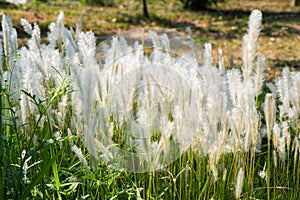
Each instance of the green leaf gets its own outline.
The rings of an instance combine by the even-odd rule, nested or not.
[[[50,168],[57,158],[62,154],[63,150],[62,148],[51,160],[47,163],[46,164],[43,170],[40,171],[36,178],[37,179],[34,179],[28,187],[27,186],[23,193],[21,197],[21,200],[23,200],[27,198],[33,188],[37,185],[43,180],[45,173],[49,171]]]

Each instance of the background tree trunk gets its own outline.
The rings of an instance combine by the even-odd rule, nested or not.
[[[300,0],[291,0],[291,6],[299,6],[300,4]]]
[[[143,11],[144,17],[149,18],[148,7],[147,9],[147,4],[146,0],[143,0]]]

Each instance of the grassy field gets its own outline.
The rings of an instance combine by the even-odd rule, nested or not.
[[[263,11],[264,18],[261,36],[259,42],[260,43],[258,52],[265,55],[267,59],[268,79],[274,78],[274,76],[280,75],[281,69],[287,66],[293,71],[299,70],[300,54],[298,53],[300,49],[300,27],[299,23],[300,19],[300,7],[291,7],[288,0],[241,1],[229,0],[207,11],[194,12],[183,10],[180,1],[149,1],[149,5],[150,19],[143,18],[142,9],[140,1],[129,0],[127,1],[117,1],[116,7],[108,7],[85,6],[67,3],[62,5],[58,4],[47,4],[29,5],[7,8],[0,8],[0,13],[4,13],[11,17],[18,31],[19,35],[24,36],[20,23],[20,18],[26,18],[30,22],[39,24],[44,33],[48,30],[48,26],[50,22],[54,21],[57,15],[60,10],[64,11],[66,26],[74,26],[74,22],[80,20],[80,15],[83,14],[83,27],[84,31],[93,30],[98,37],[100,41],[111,36],[127,30],[143,27],[158,27],[174,29],[183,33],[188,26],[192,28],[196,40],[201,46],[205,42],[210,42],[213,46],[215,56],[218,48],[222,48],[225,56],[225,65],[229,67],[229,58],[231,54],[235,58],[234,62],[237,67],[241,64],[241,54],[233,52],[237,49],[241,49],[241,43],[240,39],[245,32],[247,20],[251,10],[257,8]]]
[[[0,12],[7,15],[2,18],[0,52],[0,199],[144,199],[148,200],[159,199],[299,199],[300,193],[300,117],[300,73],[292,73],[300,68],[300,41],[299,8],[289,7],[288,1],[227,1],[207,11],[191,12],[182,9],[182,4],[173,0],[149,1],[150,20],[143,17],[140,2],[128,0],[111,7],[82,6],[77,4],[33,4],[19,6],[3,5]],[[168,38],[149,33],[154,45],[149,53],[141,45],[129,46],[121,37],[111,39],[103,49],[104,59],[98,64],[96,55],[98,44],[113,35],[140,27],[159,27],[185,33],[186,27],[191,27],[194,34],[194,42],[189,43],[191,50],[197,44],[203,47],[203,58],[190,54],[178,55],[171,50]],[[80,18],[83,13],[83,31],[74,25]],[[223,48],[223,57],[218,55],[218,48]],[[230,68],[230,58],[234,58],[234,67]],[[20,18],[28,19],[21,25]],[[258,8],[263,12],[256,10],[249,16],[252,10]],[[266,66],[266,78],[263,72]],[[38,26],[29,25],[37,22]],[[11,18],[13,27],[7,17]]]

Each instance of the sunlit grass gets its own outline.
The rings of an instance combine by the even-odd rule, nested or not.
[[[299,74],[293,73],[285,69],[274,85],[262,85],[256,81],[260,78],[258,67],[250,69],[251,64],[264,68],[264,61],[255,56],[256,37],[244,38],[243,67],[225,70],[220,54],[218,65],[214,66],[209,43],[205,44],[203,60],[196,60],[193,55],[174,55],[168,52],[168,39],[163,36],[159,37],[152,33],[153,48],[149,55],[136,45],[134,51],[130,45],[126,44],[121,36],[108,41],[105,52],[106,60],[99,64],[95,57],[96,43],[93,33],[83,33],[78,25],[74,32],[64,27],[64,16],[61,12],[55,23],[51,25],[48,42],[44,44],[39,35],[39,28],[23,23],[31,38],[24,49],[15,49],[17,39],[9,20],[4,17],[2,21],[3,39],[1,43],[0,121],[0,184],[0,199],[235,199],[296,199],[299,195],[300,168],[299,163]],[[159,121],[149,125],[152,129],[148,141],[151,146],[145,150],[147,154],[161,144],[164,151],[157,151],[153,160],[166,164],[168,159],[154,159],[167,153],[167,143],[172,144],[170,153],[178,153],[178,157],[159,170],[134,171],[128,172],[130,161],[126,156],[139,152],[137,148],[140,143],[129,143],[139,138],[136,132],[148,125],[135,127],[129,122],[149,122],[153,113],[141,108],[147,108],[151,111],[157,111]],[[175,123],[177,130],[186,125],[179,134],[195,134],[188,149],[181,143],[186,138],[172,135],[166,143],[160,143]],[[248,35],[259,33],[260,14],[257,10],[251,23],[259,27],[249,29]],[[130,89],[136,78],[127,74],[136,75],[143,84],[145,90],[137,85]],[[142,157],[141,163],[156,169],[152,161]],[[143,71],[134,71],[133,64],[142,63]],[[149,81],[153,74],[158,84],[154,85]],[[133,95],[121,97],[133,88]],[[250,92],[260,84],[259,93]],[[120,112],[125,111],[124,104],[130,108],[127,114]],[[195,39],[196,42],[204,43],[203,39]],[[147,66],[151,66],[153,71],[147,71]],[[160,64],[167,69],[156,68]],[[125,169],[117,165],[125,163]],[[199,89],[192,81],[200,84]],[[251,43],[246,51],[247,42]],[[181,113],[180,109],[190,112]],[[147,114],[151,117],[142,119]],[[114,103],[121,106],[116,108]],[[185,67],[188,71],[181,70]]]

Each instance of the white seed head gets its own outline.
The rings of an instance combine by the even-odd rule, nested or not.
[[[242,191],[244,178],[244,172],[243,168],[240,168],[238,172],[237,178],[236,180],[235,191],[235,195],[236,199],[240,199]]]

